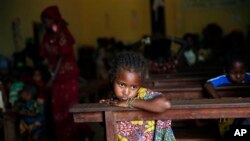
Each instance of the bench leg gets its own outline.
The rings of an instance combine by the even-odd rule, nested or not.
[[[114,117],[114,115],[112,111],[106,111],[105,114],[105,119],[106,135],[106,140],[109,141],[117,141],[116,134],[115,135],[116,131],[115,133],[116,129],[116,124],[115,120],[116,121]]]

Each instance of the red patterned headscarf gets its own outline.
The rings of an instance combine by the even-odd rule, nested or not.
[[[42,11],[41,18],[41,19],[45,17],[55,20],[56,22],[62,26],[61,32],[63,32],[66,39],[69,44],[73,44],[75,43],[75,39],[74,38],[69,31],[67,27],[67,23],[65,21],[62,17],[59,11],[59,8],[56,6],[50,6],[46,8]],[[44,40],[43,42],[48,42],[48,40]],[[46,39],[48,39],[47,37]]]
[[[59,11],[59,8],[56,6],[51,6],[46,8],[42,11],[41,18],[41,20],[44,16],[45,17],[52,19],[53,19],[60,24],[65,25],[67,25],[66,21],[63,19]]]

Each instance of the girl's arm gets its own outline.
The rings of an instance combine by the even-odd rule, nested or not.
[[[165,97],[161,95],[159,96],[158,96],[153,99],[148,100],[144,100],[134,99],[134,100],[130,102],[126,101],[120,101],[114,104],[115,106],[126,107],[132,107],[145,110],[147,111],[160,113],[166,111],[164,110],[170,109],[171,105],[170,101]]]
[[[218,94],[217,94],[216,90],[210,82],[208,82],[204,85],[209,94],[214,98],[219,98]]]

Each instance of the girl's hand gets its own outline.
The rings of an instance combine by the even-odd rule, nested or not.
[[[123,107],[128,107],[127,101],[117,101],[115,104],[114,102],[114,106]]]
[[[108,104],[109,103],[109,99],[102,99],[98,101],[100,102],[98,103],[104,104]]]
[[[111,105],[115,105],[117,102],[117,100],[115,100],[111,98],[112,99],[101,99],[99,102],[99,103],[104,104]]]

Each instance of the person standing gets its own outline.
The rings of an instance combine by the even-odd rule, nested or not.
[[[79,84],[78,80],[79,76],[79,71],[74,54],[73,46],[75,42],[74,38],[68,29],[66,21],[62,17],[57,6],[51,6],[44,9],[41,14],[41,19],[46,29],[45,33],[42,40],[40,50],[40,55],[47,60],[51,74],[51,78],[49,82],[51,92],[52,108],[52,114],[56,132],[55,130],[56,137],[58,141],[67,141],[71,140],[74,141],[76,137],[76,130],[75,126],[73,122],[73,116],[69,112],[70,107],[78,102]]]

